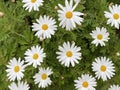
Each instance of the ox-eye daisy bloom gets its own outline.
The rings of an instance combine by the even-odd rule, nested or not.
[[[27,9],[30,13],[31,12],[33,8],[35,12],[36,11],[39,11],[39,7],[42,6],[44,1],[42,0],[22,0],[23,4],[24,3],[23,7],[24,7],[26,11]]]
[[[107,28],[102,27],[101,29],[98,27],[95,28],[97,29],[91,32],[93,33],[90,33],[90,34],[94,40],[93,39],[92,44],[95,44],[97,47],[99,43],[101,46],[105,46],[105,42],[109,42],[107,41],[111,38],[109,38],[109,34],[106,29]]]
[[[7,66],[7,70],[6,70],[8,78],[10,81],[15,81],[15,79],[20,80],[21,80],[22,77],[23,79],[24,74],[23,73],[25,68],[24,61],[19,58],[18,61],[16,58],[12,58],[14,59],[11,59]]]
[[[12,84],[8,86],[10,90],[29,90],[30,87],[29,86],[27,83],[28,82],[22,82],[18,81],[17,85],[15,82],[10,83]]]
[[[75,5],[73,5],[73,0],[69,0],[71,1],[69,3],[68,0],[65,0],[65,7],[60,4],[57,5],[63,10],[58,10],[58,18],[59,16],[58,21],[59,19],[60,23],[59,25],[63,27],[61,28],[66,28],[66,30],[70,30],[76,28],[76,24],[82,25],[81,24],[81,23],[83,20],[83,18],[79,16],[85,15],[84,14],[80,12],[74,11],[77,6],[79,2],[75,3]]]
[[[112,78],[114,74],[115,76],[115,72],[114,68],[116,67],[112,66],[115,64],[111,63],[113,62],[108,59],[110,58],[102,57],[97,57],[96,59],[95,57],[95,62],[92,63],[92,68],[95,73],[97,78],[100,79],[100,78],[104,81],[108,80],[106,79],[111,79],[111,76]]]
[[[44,88],[49,86],[47,85],[51,85],[52,82],[49,76],[50,75],[53,73],[51,69],[48,67],[47,69],[43,68],[39,68],[39,72],[34,75],[36,76],[33,76],[35,84],[38,84],[38,87]]]
[[[88,74],[84,74],[80,77],[78,77],[78,80],[74,80],[75,84],[76,85],[74,85],[77,90],[97,90],[94,88],[96,85],[96,79],[90,75]]]
[[[120,86],[118,85],[111,85],[109,89],[107,90],[120,90]]]
[[[43,18],[41,15],[39,19],[36,19],[37,23],[33,23],[32,27],[32,31],[37,31],[35,35],[36,36],[39,38],[42,37],[45,39],[46,38],[51,38],[51,35],[55,35],[54,34],[57,29],[57,25],[55,25],[56,23],[55,19],[51,18],[52,17],[46,16],[44,14]]]
[[[78,60],[81,60],[81,51],[80,53],[81,47],[79,47],[75,46],[75,43],[70,44],[70,42],[66,42],[68,43],[64,42],[63,45],[64,46],[59,46],[59,52],[56,52],[57,56],[58,54],[57,59],[59,59],[59,63],[60,61],[62,65],[63,64],[68,67],[70,66],[70,63],[74,68],[75,64],[75,63],[79,63]]]
[[[32,49],[28,49],[25,53],[25,60],[27,61],[24,61],[28,63],[28,65],[29,65],[33,64],[33,68],[34,66],[36,69],[37,65],[41,65],[41,62],[43,62],[43,58],[47,56],[46,55],[43,51],[43,47],[42,49],[41,47],[37,45],[32,47],[30,48]]]
[[[118,30],[119,29],[120,19],[120,4],[119,7],[116,3],[116,5],[109,6],[109,8],[110,12],[105,11],[104,14],[105,12],[105,17],[108,19],[107,24],[111,24],[111,26],[115,26]]]

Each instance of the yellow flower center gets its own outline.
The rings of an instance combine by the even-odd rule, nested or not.
[[[72,57],[72,55],[73,55],[71,51],[67,51],[66,54],[67,57]]]
[[[35,3],[37,1],[35,0],[31,0],[32,3]]]
[[[73,13],[71,11],[67,11],[69,12],[66,12],[66,18],[70,19],[71,17],[72,19]]]
[[[43,30],[47,30],[48,29],[48,25],[47,24],[43,24],[42,27]]]
[[[37,60],[39,56],[36,52],[33,56],[33,59],[36,60]]]
[[[14,69],[14,70],[16,73],[20,71],[20,67],[19,66],[15,66]]]
[[[87,88],[89,84],[88,83],[87,81],[86,81],[82,83],[82,86],[85,88]]]
[[[47,74],[43,73],[41,77],[44,81],[45,80],[47,79]]]
[[[106,66],[102,65],[100,68],[101,71],[104,72],[106,71]]]
[[[118,18],[119,20],[119,14],[115,13],[113,16],[113,18],[117,20]]]
[[[97,37],[98,40],[100,40],[104,37],[103,36],[102,34],[98,34]]]

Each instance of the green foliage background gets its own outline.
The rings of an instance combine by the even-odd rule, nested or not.
[[[6,65],[8,64],[9,60],[13,58],[14,57],[18,58],[21,57],[24,61],[24,54],[27,49],[35,45],[39,45],[43,47],[47,57],[45,58],[43,63],[42,64],[43,67],[51,67],[54,73],[51,77],[52,83],[53,84],[45,89],[40,89],[37,87],[39,86],[34,84],[33,75],[38,72],[38,68],[36,69],[31,66],[27,67],[25,73],[23,80],[28,82],[31,88],[30,90],[75,90],[74,84],[74,80],[82,74],[88,73],[94,76],[95,76],[94,72],[92,72],[91,65],[95,58],[99,56],[104,56],[108,57],[114,62],[115,66],[116,74],[113,78],[109,80],[104,82],[101,80],[97,80],[97,85],[96,90],[107,90],[110,85],[113,84],[119,84],[120,86],[120,56],[115,55],[117,54],[115,53],[120,52],[120,38],[118,38],[119,30],[117,30],[109,25],[106,25],[107,20],[104,16],[104,11],[108,10],[108,5],[112,2],[115,4],[120,4],[119,0],[81,0],[81,1],[75,11],[79,11],[85,13],[84,20],[84,21],[81,26],[77,26],[77,28],[71,31],[67,31],[59,26],[54,36],[53,35],[51,39],[46,39],[43,41],[41,41],[36,37],[34,35],[35,32],[32,32],[31,27],[33,21],[34,23],[36,19],[41,15],[47,15],[52,17],[56,19],[58,25],[59,23],[57,20],[58,16],[57,15],[57,10],[54,8],[60,3],[64,5],[64,0],[45,0],[44,4],[41,8],[40,6],[40,11],[37,12],[33,11],[29,13],[29,12],[24,10],[22,6],[23,6],[23,4],[21,0],[16,0],[15,4],[13,3],[9,0],[1,0],[0,3],[0,11],[5,13],[5,16],[1,17],[0,18],[0,71],[0,90],[8,90],[8,86],[11,82],[7,79],[6,72]],[[62,45],[64,41],[75,41],[75,42],[77,46],[81,46],[82,50],[81,49],[82,55],[82,60],[74,67],[67,68],[61,65],[56,58],[56,53],[55,53],[58,49],[58,45]],[[109,42],[107,42],[105,47],[96,46],[91,44],[92,39],[90,35],[89,34],[93,29],[94,31],[96,27],[106,27],[108,31],[110,34],[110,38]]]

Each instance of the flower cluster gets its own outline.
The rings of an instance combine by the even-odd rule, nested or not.
[[[23,72],[24,72],[26,67],[32,64],[33,64],[33,67],[37,68],[37,65],[41,65],[42,61],[43,63],[43,58],[47,55],[43,52],[43,48],[41,48],[41,47],[37,45],[38,46],[34,46],[30,48],[32,49],[28,49],[25,53],[25,62],[19,58],[18,60],[15,58],[11,59],[8,65],[7,64],[7,68],[6,72],[9,73],[6,75],[10,78],[7,78],[11,81],[15,81],[17,78],[18,84],[17,86],[14,82],[8,87],[12,90],[14,90],[10,88],[14,88],[16,87],[20,89],[18,90],[28,90],[30,87],[26,83],[25,81],[25,85],[23,82],[20,82],[24,75]],[[47,69],[41,67],[40,69],[39,67],[39,72],[37,73],[33,76],[35,83],[36,84],[40,84],[37,86],[44,88],[51,84],[51,82],[52,82],[48,76],[52,74],[53,73],[51,69],[48,66]]]
[[[24,77],[24,73],[27,67],[31,65],[35,68],[40,68],[34,76],[33,75],[34,83],[39,85],[37,86],[40,88],[45,88],[52,84],[52,81],[50,77],[54,72],[48,67],[46,68],[41,66],[47,56],[42,47],[43,46],[35,45],[37,46],[32,46],[31,48],[26,50],[24,54],[24,60],[21,60],[21,58],[16,59],[15,57],[9,61],[8,65],[6,70],[8,79],[13,82],[9,85],[9,89],[11,90],[15,89],[16,90],[29,90],[30,88],[26,81],[24,83],[22,80]],[[35,33],[35,35],[39,38],[46,39],[51,38],[53,34],[54,35],[57,30],[58,26],[62,27],[67,31],[71,31],[77,27],[77,25],[81,25],[81,23],[85,20],[83,19],[84,13],[75,10],[78,5],[80,1],[81,0],[69,0],[71,1],[65,0],[65,6],[58,4],[60,10],[58,10],[57,9],[59,26],[57,24],[56,20],[52,17],[45,15],[44,16],[40,15],[39,19],[36,19],[36,23],[31,24],[32,29]],[[103,81],[107,81],[107,80],[112,78],[115,74],[115,68],[114,64],[111,59],[104,56],[100,56],[95,58],[95,62],[94,60],[91,65],[92,66],[91,70],[95,73],[95,77],[87,73],[86,74],[82,74],[77,80],[74,80],[74,85],[77,90],[96,90],[95,88],[97,85],[97,79],[102,79]],[[76,64],[79,64],[82,59],[82,48],[74,42],[67,41],[62,43],[64,44],[59,46],[58,47],[58,51],[56,51],[56,58],[61,64],[62,65],[68,68],[69,67],[75,67]],[[94,39],[91,43],[95,45],[97,47],[99,44],[101,47],[106,45],[110,38],[110,34],[109,33],[105,27],[96,27],[96,30],[93,30],[89,35]],[[120,6],[117,5],[109,6],[110,12],[105,11],[104,14],[107,19],[108,19],[107,24],[111,24],[111,26],[114,26],[119,29],[120,19]],[[30,12],[31,12],[33,8],[34,11],[39,11],[39,6],[40,8],[44,4],[44,0],[22,0],[23,4],[24,3],[23,7]],[[109,89],[110,90],[120,90],[120,87],[117,85],[111,85]],[[17,81],[17,84],[14,82]]]

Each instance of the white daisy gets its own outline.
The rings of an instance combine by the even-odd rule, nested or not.
[[[75,64],[75,63],[79,63],[78,60],[81,60],[81,51],[80,53],[81,47],[79,47],[75,46],[75,43],[72,43],[70,46],[70,42],[66,42],[68,43],[64,42],[63,44],[63,48],[62,46],[59,46],[59,52],[56,52],[57,56],[58,54],[57,59],[59,59],[59,63],[60,61],[62,65],[63,64],[68,67],[70,66],[70,63],[74,68]]]
[[[47,69],[43,68],[40,68],[38,73],[35,74],[35,76],[33,76],[35,84],[38,84],[38,87],[42,87],[43,88],[48,87],[48,85],[51,85],[52,81],[50,79],[49,75],[51,75],[53,73],[51,69],[48,67]]]
[[[114,68],[116,67],[112,66],[115,64],[111,63],[113,62],[108,59],[110,58],[102,57],[97,57],[96,59],[95,57],[95,62],[92,63],[92,68],[95,73],[97,78],[100,79],[100,78],[104,81],[106,81],[108,79],[106,78],[111,79],[111,76],[112,78],[114,74],[115,76],[115,69]]]
[[[105,46],[105,42],[104,44],[105,40],[107,43],[108,41],[110,38],[109,39],[109,34],[106,29],[107,28],[102,27],[101,29],[98,27],[95,28],[97,29],[91,32],[93,33],[90,33],[90,34],[94,40],[93,39],[92,44],[95,44],[97,47],[99,43],[101,46]]]
[[[21,82],[19,80],[17,85],[15,82],[11,83],[12,84],[8,86],[10,90],[29,90],[30,87],[29,86],[27,83],[28,82]]]
[[[25,67],[23,59],[22,62],[20,58],[17,60],[16,58],[12,58],[14,59],[11,59],[7,66],[7,70],[6,70],[8,78],[10,81],[15,81],[15,79],[20,80],[21,80],[22,77],[23,79],[24,74],[23,73],[25,70],[24,71]]]
[[[27,9],[30,13],[31,12],[33,8],[35,12],[36,11],[39,11],[39,7],[42,6],[44,1],[42,0],[22,0],[23,4],[24,3],[23,7],[24,7],[26,11]]]
[[[41,15],[39,19],[36,19],[37,23],[33,23],[32,28],[33,28],[32,31],[36,31],[38,32],[34,35],[37,36],[38,38],[43,37],[44,39],[47,38],[51,38],[51,35],[55,35],[54,34],[57,29],[57,25],[55,25],[56,23],[55,19],[48,17],[50,16],[45,16],[44,14],[43,18]]]
[[[74,11],[77,6],[79,2],[75,3],[74,7],[73,4],[73,0],[70,0],[70,4],[68,1],[69,0],[65,0],[65,7],[60,4],[57,5],[63,10],[58,10],[58,18],[59,16],[58,21],[59,19],[60,23],[59,25],[63,27],[61,28],[66,28],[66,30],[70,30],[76,28],[76,24],[82,25],[81,24],[81,23],[83,20],[83,18],[79,16],[85,15],[84,14],[80,12]]]
[[[120,90],[120,86],[118,85],[111,85],[109,89],[107,90]]]
[[[104,13],[106,14],[104,14],[107,19],[108,19],[107,24],[111,24],[111,26],[115,26],[118,30],[119,29],[120,19],[120,4],[119,7],[116,3],[116,5],[109,6],[109,8],[110,12],[105,11]]]
[[[36,69],[37,65],[41,65],[41,62],[43,62],[43,58],[47,56],[46,55],[43,51],[43,47],[42,49],[41,47],[37,45],[32,47],[30,48],[32,49],[28,49],[25,53],[25,60],[27,61],[24,61],[28,63],[28,65],[29,65],[33,64],[33,68],[34,66]]]
[[[90,75],[88,74],[84,74],[80,77],[78,77],[78,80],[74,80],[75,84],[76,85],[74,85],[77,90],[97,90],[94,88],[96,85],[96,79]]]

